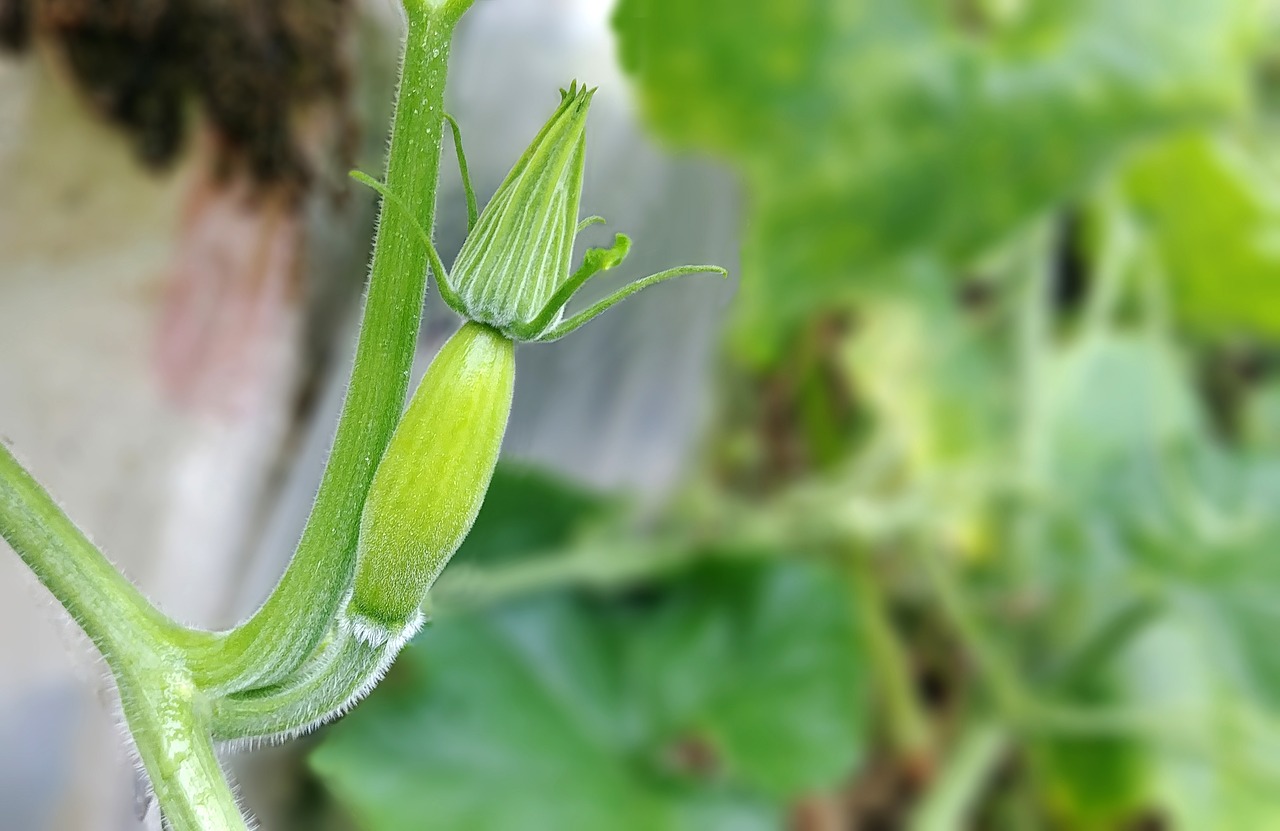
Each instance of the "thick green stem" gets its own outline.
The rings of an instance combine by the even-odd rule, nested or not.
[[[178,627],[157,610],[103,555],[60,509],[51,496],[26,472],[11,453],[0,442],[0,536],[8,542],[114,667],[113,659],[163,632],[178,632]]]
[[[213,747],[203,697],[181,663],[182,656],[171,650],[154,653],[137,649],[116,673],[123,711],[168,829],[175,831],[247,831],[248,826],[223,773]]]
[[[0,532],[92,640],[104,657],[118,685],[122,709],[167,825],[175,831],[244,831],[247,827],[213,750],[210,694],[266,685],[290,675],[316,653],[352,583],[358,528],[366,494],[404,405],[425,292],[428,244],[416,229],[433,225],[442,133],[444,88],[452,29],[473,0],[405,0],[409,25],[386,178],[389,185],[415,208],[411,213],[389,212],[382,217],[374,249],[369,289],[348,393],[323,480],[298,549],[272,595],[249,620],[230,632],[218,634],[182,629],[157,610],[103,556],[6,449],[0,445]],[[386,663],[353,661],[362,672],[341,672],[338,676],[372,682]],[[366,659],[376,650],[339,651],[339,657]]]
[[[244,689],[273,683],[288,676],[308,659],[328,630],[352,581],[361,511],[373,476],[404,408],[425,291],[428,249],[414,225],[432,228],[444,121],[443,96],[453,27],[470,1],[441,3],[407,2],[408,29],[385,180],[389,188],[414,207],[414,215],[383,208],[375,244],[363,321],[346,400],[314,507],[296,552],[275,590],[252,617],[232,631],[211,637],[193,633],[188,647],[194,676],[201,686],[216,690]]]
[[[207,728],[199,717],[200,697],[176,649],[157,646],[181,630],[153,607],[60,510],[56,503],[0,443],[0,533],[96,645],[116,678],[126,720],[169,827],[177,831],[244,831],[246,826],[214,754]]]
[[[348,631],[341,631],[334,634],[334,640],[305,667],[291,683],[248,693],[242,693],[215,700],[212,704],[212,733],[215,740],[233,742],[255,742],[293,736],[304,733],[345,712],[374,687],[398,653],[401,643],[386,643],[375,646],[363,642]]]

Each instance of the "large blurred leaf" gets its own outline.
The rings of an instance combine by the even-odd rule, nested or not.
[[[1110,488],[1126,467],[1141,466],[1145,471],[1161,451],[1204,439],[1204,423],[1183,365],[1169,344],[1156,338],[1118,333],[1084,338],[1062,350],[1047,367],[1045,427],[1052,456],[1052,470],[1059,497],[1068,492],[1073,499],[1116,508]]]
[[[1280,338],[1280,184],[1272,171],[1248,155],[1237,142],[1200,135],[1191,135],[1167,142],[1140,156],[1124,175],[1125,190],[1135,214],[1170,281],[1171,293],[1180,317],[1202,333],[1235,335],[1243,331]]]
[[[1081,831],[1123,828],[1132,825],[1146,803],[1150,777],[1148,760],[1144,745],[1135,737],[1057,737],[1044,738],[1036,745],[1035,754],[1047,794],[1048,807],[1063,827]],[[1057,697],[1075,706],[1112,707],[1126,703],[1123,693],[1110,675],[1099,673],[1075,683],[1068,689],[1060,691]]]
[[[835,786],[856,764],[867,727],[858,646],[847,601],[835,576],[817,568],[795,566],[710,571],[643,598],[606,602],[559,595],[526,600],[493,612],[442,620],[421,636],[384,687],[334,730],[313,759],[316,769],[370,831],[427,831],[434,829],[561,831],[777,828],[787,799],[809,790]]]
[[[1246,30],[1254,5],[1250,0],[1083,0],[1070,3],[1014,2],[1005,14],[975,12],[998,4],[912,0],[621,0],[616,14],[623,64],[635,76],[649,121],[661,135],[680,146],[713,150],[731,158],[747,176],[753,202],[744,259],[742,340],[756,356],[767,354],[778,330],[860,280],[876,277],[908,254],[921,251],[959,262],[994,244],[1030,218],[1085,185],[1132,139],[1227,111],[1243,101]]]
[[[482,507],[471,530],[452,561],[457,565],[476,566],[497,565],[543,553],[562,544],[585,522],[600,515],[609,505],[608,500],[576,487],[541,470],[504,463],[497,468]]]
[[[1280,763],[1280,729],[1273,713],[1261,709],[1230,673],[1223,673],[1222,654],[1194,617],[1174,616],[1142,637],[1126,660],[1130,705],[1138,712],[1160,715],[1165,726],[1149,736],[1154,795],[1173,828],[1200,831],[1231,831],[1280,827]]]
[[[1053,591],[1054,614],[1068,619],[1057,636],[1113,632],[1103,622],[1150,597],[1159,611],[1106,648],[1089,650],[1100,659],[1083,667],[1085,674],[1052,689],[1054,698],[1079,709],[1095,706],[1147,716],[1146,728],[1126,737],[1072,736],[1042,743],[1041,753],[1054,806],[1075,828],[1115,827],[1145,801],[1160,808],[1178,829],[1280,828],[1280,805],[1272,796],[1280,786],[1280,663],[1271,642],[1280,620],[1280,518],[1280,458],[1246,458],[1212,438],[1177,353],[1166,342],[1146,336],[1114,333],[1088,336],[1066,346],[1050,364],[1046,412],[1055,502],[1053,546],[1036,568]]]

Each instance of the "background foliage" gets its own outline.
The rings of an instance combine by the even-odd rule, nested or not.
[[[748,202],[740,295],[725,339],[716,418],[682,488],[660,512],[513,469],[500,475],[475,532],[436,591],[436,618],[374,698],[329,733],[313,758],[314,769],[368,829],[1122,828],[1248,829],[1280,826],[1280,659],[1270,641],[1280,619],[1277,505],[1280,491],[1280,397],[1272,375],[1280,332],[1280,220],[1274,147],[1275,8],[1246,0],[1149,0],[1046,3],[1023,0],[621,0],[614,16],[620,56],[651,130],[674,148],[715,154],[740,174]]]

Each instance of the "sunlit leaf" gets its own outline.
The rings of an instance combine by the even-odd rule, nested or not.
[[[752,203],[744,248],[741,344],[755,356],[767,355],[779,331],[838,294],[887,274],[902,259],[918,252],[961,263],[1089,184],[1133,140],[1231,110],[1243,104],[1252,3],[1247,0],[1083,0],[1071,3],[1009,3],[1009,14],[982,16],[983,4],[924,0],[706,0],[622,0],[615,15],[624,66],[634,76],[649,124],[676,146],[710,150],[732,159],[746,177]]]
[[[1196,331],[1216,335],[1237,335],[1246,332],[1280,339],[1280,182],[1272,171],[1231,140],[1194,134],[1174,139],[1140,156],[1124,174],[1124,189],[1140,228],[1155,251],[1179,317]]]

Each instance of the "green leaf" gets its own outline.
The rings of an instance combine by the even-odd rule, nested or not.
[[[866,712],[853,619],[836,576],[813,566],[702,571],[655,592],[608,600],[556,595],[527,599],[494,611],[443,620],[423,633],[389,682],[332,732],[312,760],[317,771],[369,831],[513,828],[556,831],[777,828],[788,799],[812,790],[833,787],[854,768],[861,751]]]
[[[565,543],[580,526],[608,510],[608,500],[538,469],[502,462],[496,469],[483,505],[468,536],[454,557],[454,562],[479,566],[499,565],[549,552]]]
[[[1248,29],[1254,18],[1249,0],[1081,0],[1071,3],[1017,3],[1005,18],[976,22],[961,11],[972,5],[931,0],[710,0],[621,0],[615,17],[624,67],[635,78],[648,122],[669,143],[725,155],[744,173],[752,199],[743,261],[742,346],[755,357],[768,357],[782,331],[833,297],[889,273],[906,258],[919,253],[959,264],[999,243],[1036,215],[1059,204],[1092,182],[1134,139],[1217,117],[1240,107],[1245,100]]]
[[[1113,333],[1084,339],[1059,352],[1048,367],[1047,429],[1051,437],[1053,474],[1060,487],[1070,487],[1081,500],[1104,502],[1112,497],[1107,491],[1119,469],[1150,461],[1157,453],[1205,439],[1203,418],[1186,377],[1185,367],[1174,349],[1163,340],[1131,334]]]
[[[1035,755],[1044,784],[1048,806],[1062,827],[1083,831],[1122,828],[1139,817],[1149,794],[1150,768],[1146,747],[1134,736],[1105,737],[1051,737],[1037,744]],[[1069,689],[1059,691],[1055,698],[1076,707],[1113,707],[1125,702],[1124,691],[1111,674],[1099,672],[1077,682]]]
[[[1050,365],[1048,413],[1053,447],[1055,549],[1038,568],[1054,591],[1053,612],[1068,621],[1056,634],[1095,630],[1104,616],[1144,597],[1160,598],[1160,611],[1075,683],[1051,691],[1060,704],[1137,714],[1147,720],[1129,736],[1059,738],[1039,745],[1052,806],[1071,828],[1112,828],[1143,801],[1158,807],[1174,828],[1203,829],[1270,828],[1280,824],[1274,796],[1280,781],[1280,666],[1271,645],[1280,617],[1275,598],[1280,590],[1280,527],[1274,507],[1280,500],[1280,456],[1245,457],[1211,437],[1176,352],[1163,341],[1113,332],[1083,339],[1063,350]]]
[[[1192,330],[1211,335],[1236,335],[1243,332],[1280,339],[1280,189],[1276,175],[1235,140],[1192,133],[1164,143],[1137,158],[1123,176],[1124,193],[1169,282],[1169,289],[1177,314]]]
[[[1195,618],[1171,619],[1142,638],[1126,661],[1130,705],[1153,713],[1167,713],[1167,729],[1150,738],[1154,795],[1171,820],[1172,827],[1210,831],[1280,827],[1280,806],[1274,797],[1280,786],[1280,730],[1273,714],[1261,709],[1229,674],[1224,674],[1222,657]]]

